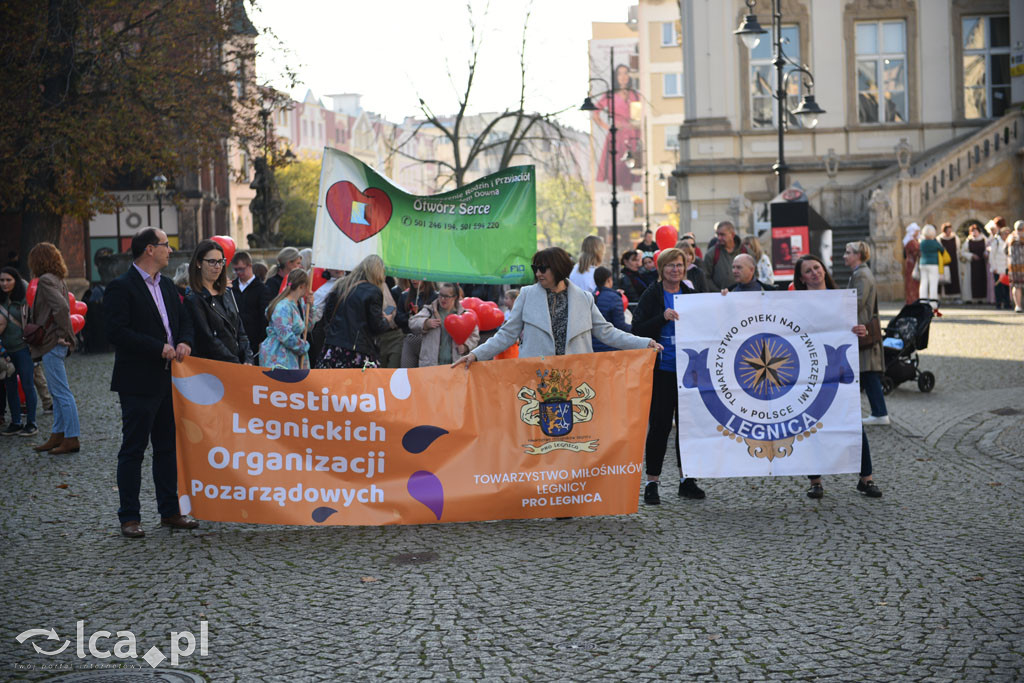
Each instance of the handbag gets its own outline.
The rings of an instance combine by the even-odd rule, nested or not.
[[[878,316],[877,297],[874,308],[874,314],[870,320],[866,323],[867,335],[858,339],[859,350],[869,349],[882,340],[882,334],[879,315]]]
[[[951,257],[945,249],[944,249],[939,252],[938,256],[940,277],[940,282],[949,284],[951,281],[951,271],[948,267],[948,265],[951,261]]]
[[[23,340],[30,346],[38,347],[43,345],[47,336],[50,332],[51,324],[53,320],[53,314],[52,311],[46,322],[41,325],[34,323],[25,323],[23,326]]]

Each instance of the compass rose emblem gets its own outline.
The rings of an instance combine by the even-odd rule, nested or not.
[[[748,338],[738,349],[735,359],[734,368],[737,379],[741,387],[749,396],[761,400],[770,400],[779,398],[789,392],[797,379],[799,367],[796,351],[788,341],[778,335],[767,333],[761,333]]]

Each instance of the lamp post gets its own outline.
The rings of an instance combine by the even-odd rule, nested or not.
[[[154,189],[158,203],[158,226],[161,231],[163,231],[162,217],[162,198],[167,186],[167,178],[162,174],[158,174],[152,178],[152,185]]]
[[[808,67],[797,63],[785,55],[782,44],[782,25],[781,0],[771,0],[772,15],[773,64],[776,69],[776,91],[773,96],[777,101],[778,120],[777,125],[778,147],[778,158],[772,168],[778,178],[778,190],[780,194],[786,189],[786,175],[788,168],[785,161],[784,148],[784,137],[788,113],[798,117],[804,125],[812,129],[817,125],[818,117],[826,112],[816,103],[813,93],[814,81],[813,76]],[[733,33],[741,38],[748,49],[753,50],[767,31],[761,27],[754,12],[756,0],[745,0],[748,10],[743,22]],[[803,83],[808,92],[803,97],[798,107],[790,112],[786,104],[786,88],[789,78],[798,71],[805,76]],[[787,64],[793,69],[784,75],[784,68]]]
[[[610,124],[609,131],[610,138],[609,161],[611,169],[611,194],[612,220],[611,228],[612,234],[612,271],[614,280],[619,281],[618,238],[617,207],[619,203],[617,196],[617,154],[616,135],[618,130],[615,120],[615,104],[616,78],[614,58],[614,48],[610,48],[610,82],[600,77],[591,78],[590,83],[596,80],[607,84],[610,102],[609,113]],[[598,110],[588,94],[580,108],[583,111],[594,111]]]

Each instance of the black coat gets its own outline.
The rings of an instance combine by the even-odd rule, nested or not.
[[[267,288],[265,284],[255,277],[243,291],[240,289],[238,279],[233,280],[231,288],[244,329],[254,356],[258,354],[260,345],[266,336],[267,320],[265,315],[266,305],[264,301]]]
[[[664,299],[664,287],[660,281],[654,283],[645,290],[634,313],[632,324],[632,334],[639,336],[647,337],[658,341],[661,337],[661,331],[666,321],[664,317],[665,308]],[[691,294],[696,292],[680,282],[680,294]]]
[[[197,357],[235,363],[253,363],[253,353],[232,294],[228,292],[215,297],[205,290],[200,291],[190,291],[185,300],[186,307],[193,321],[195,338],[192,354]]]
[[[354,351],[363,355],[374,358],[379,357],[373,337],[391,328],[382,313],[383,295],[379,288],[367,282],[361,282],[351,291],[346,299],[339,306],[335,291],[331,293],[325,302],[324,315],[330,317],[325,334],[325,344]]]
[[[282,283],[284,279],[280,274],[276,274],[267,278],[264,283],[264,287],[260,302],[262,310],[265,312],[269,304],[278,294],[281,288]],[[266,320],[265,315],[263,320]]]
[[[167,341],[166,332],[157,307],[142,277],[134,267],[129,267],[128,271],[111,282],[105,292],[103,302],[110,342],[116,349],[110,390],[130,395],[157,396],[170,388],[170,363],[160,356]],[[174,346],[183,343],[193,347],[194,338],[192,321],[170,278],[160,277],[159,285],[168,319]]]

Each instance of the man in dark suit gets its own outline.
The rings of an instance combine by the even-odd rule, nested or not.
[[[112,281],[106,290],[103,302],[110,340],[116,350],[110,390],[119,392],[122,416],[122,443],[118,456],[117,479],[120,501],[119,515],[122,535],[131,538],[142,538],[139,496],[143,458],[148,440],[153,444],[153,474],[162,526],[185,529],[198,528],[198,521],[180,513],[177,489],[175,430],[171,392],[170,361],[181,361],[190,354],[193,341],[192,322],[171,280],[160,276],[160,270],[167,266],[171,249],[165,232],[147,227],[133,238],[131,246],[134,263],[125,274]]]
[[[268,323],[263,302],[265,298],[264,294],[266,287],[254,274],[252,261],[249,253],[245,251],[237,251],[232,259],[232,266],[236,276],[232,283],[232,291],[244,328],[252,349],[254,357],[258,358],[260,345],[266,336],[266,331]]]

